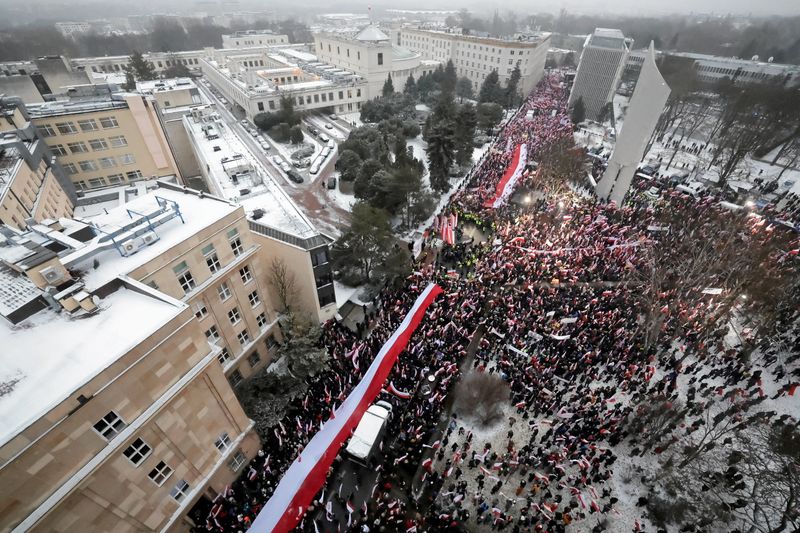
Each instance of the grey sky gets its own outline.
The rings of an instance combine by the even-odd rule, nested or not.
[[[520,13],[550,12],[555,13],[564,8],[571,12],[591,14],[605,13],[609,14],[654,15],[677,13],[699,13],[771,15],[800,15],[800,0],[507,0],[487,2],[483,0],[309,0],[308,4],[315,6],[314,12],[321,8],[328,12],[366,10],[367,5],[384,8],[433,9],[455,9],[465,8],[477,13],[489,13],[497,9],[501,11],[511,9]],[[195,0],[138,0],[134,10],[140,12],[146,11],[181,12],[198,8]],[[0,7],[22,7],[28,11],[38,6],[53,5],[64,6],[69,5],[84,6],[99,2],[95,0],[0,0]],[[254,10],[297,11],[298,5],[288,0],[274,0],[270,2],[259,0],[239,0],[240,9]],[[118,0],[111,0],[103,5],[113,4]],[[120,1],[120,6],[126,6],[125,2]]]

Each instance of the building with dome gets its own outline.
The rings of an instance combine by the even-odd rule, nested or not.
[[[396,91],[401,91],[408,76],[412,74],[416,80],[425,73],[432,72],[441,62],[437,60],[424,59],[422,55],[392,41],[388,34],[375,25],[368,25],[357,33],[349,32],[321,32],[314,35],[314,53],[319,60],[356,73],[367,81],[367,94],[370,99],[381,95],[382,87],[390,74]]]

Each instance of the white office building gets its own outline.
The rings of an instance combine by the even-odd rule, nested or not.
[[[611,101],[619,83],[629,52],[629,42],[620,30],[612,29],[598,28],[587,37],[579,62],[568,105],[573,106],[580,97],[585,105],[587,119],[596,120],[605,105]]]
[[[439,61],[426,59],[419,53],[394,43],[386,33],[376,26],[371,25],[354,34],[350,32],[322,32],[314,34],[314,52],[318,60],[355,73],[367,81],[367,94],[370,99],[381,95],[383,86],[389,75],[391,75],[395,91],[401,91],[409,74],[417,79],[425,73],[432,72],[439,65]]]
[[[464,35],[460,32],[423,29],[411,27],[402,27],[392,36],[397,44],[421,54],[423,58],[443,63],[452,60],[458,76],[469,78],[476,93],[488,74],[493,70],[497,70],[500,82],[504,86],[517,64],[522,72],[519,87],[521,94],[526,95],[533,89],[542,77],[550,40],[550,34],[526,36],[515,39],[502,39]]]

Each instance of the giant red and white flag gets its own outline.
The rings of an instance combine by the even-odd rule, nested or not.
[[[274,493],[253,522],[250,531],[261,533],[281,533],[291,531],[301,520],[305,509],[324,484],[328,470],[339,452],[341,446],[361,419],[364,413],[380,391],[400,353],[405,349],[412,335],[422,320],[427,309],[442,290],[437,284],[429,284],[417,299],[401,324],[381,349],[359,383],[335,412],[335,418],[329,419],[310,441],[283,476]]]
[[[512,158],[512,160],[501,179],[496,186],[495,196],[487,201],[483,206],[488,207],[497,208],[507,202],[524,170],[527,162],[527,144],[520,144],[515,149]]]

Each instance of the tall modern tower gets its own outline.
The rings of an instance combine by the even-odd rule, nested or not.
[[[578,98],[582,98],[586,111],[586,117],[593,120],[597,118],[604,106],[611,101],[620,79],[629,51],[629,46],[622,32],[616,29],[596,28],[594,32],[587,37],[579,62],[575,79],[569,101],[570,108],[574,105]]]
[[[597,197],[606,200],[621,203],[630,186],[638,164],[643,156],[647,144],[662,112],[671,91],[661,74],[656,64],[653,43],[651,42],[644,61],[638,81],[630,102],[622,129],[618,137],[612,156],[604,173],[596,188]]]

